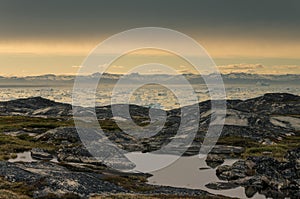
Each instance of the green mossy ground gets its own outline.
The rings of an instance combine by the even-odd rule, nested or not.
[[[47,143],[35,140],[32,136],[29,136],[29,133],[37,129],[41,129],[42,132],[58,127],[63,126],[69,126],[73,125],[73,122],[69,120],[58,118],[60,119],[48,118],[50,119],[42,118],[31,117],[17,116],[0,116],[0,160],[6,160],[11,158],[16,157],[16,153],[27,151],[33,148],[40,148],[50,152],[56,150],[55,146]],[[4,133],[6,132],[13,132],[16,131],[21,131],[26,132],[15,137]]]
[[[144,176],[126,175],[122,176],[116,175],[111,175],[106,177],[105,176],[104,180],[113,183],[126,189],[135,192],[141,192],[150,191],[155,189],[153,186],[146,184],[147,180],[148,179]]]
[[[0,116],[0,133],[4,132],[8,132],[22,130],[30,132],[37,128],[47,130],[52,129],[57,127],[68,126],[73,125],[73,121],[65,118],[39,118],[35,117],[17,116]]]
[[[50,144],[42,141],[38,141],[28,134],[22,134],[15,136],[5,134],[5,132],[21,131],[29,133],[38,129],[42,129],[43,132],[57,127],[68,126],[74,126],[72,119],[64,118],[40,118],[20,116],[0,116],[0,160],[5,160],[16,157],[16,153],[27,151],[33,148],[41,148],[51,153],[58,149],[55,144]],[[263,145],[249,138],[237,137],[223,137],[218,140],[218,144],[237,146],[245,147],[245,151],[241,157],[246,158],[250,156],[264,156],[269,151],[269,155],[281,161],[288,150],[300,147],[300,135],[296,136],[285,137],[280,141],[276,141],[276,144],[272,145]],[[108,175],[104,180],[111,182],[123,187],[128,190],[141,193],[153,190],[154,187],[145,183],[148,180],[143,176],[135,176],[129,175],[125,176],[115,175]],[[33,186],[18,182],[14,183],[9,182],[2,178],[0,178],[0,199],[5,198],[18,198],[25,199],[32,197]],[[191,197],[159,195],[145,196],[132,194],[134,195],[118,195],[100,196],[97,198],[195,198]],[[120,130],[114,121],[110,120],[100,120],[99,122],[102,128],[108,131]],[[61,198],[73,198],[76,196],[65,195]],[[142,123],[146,118],[137,118],[138,122]],[[57,198],[57,196],[52,196],[50,195],[44,198]],[[212,197],[204,197],[208,199]]]
[[[223,144],[228,145],[245,147],[245,151],[242,155],[242,158],[246,158],[250,156],[266,156],[266,151],[267,152],[269,156],[279,160],[283,160],[285,155],[286,154],[288,150],[294,149],[300,147],[300,136],[291,136],[283,138],[281,141],[277,141],[272,145],[263,145],[249,138],[237,137],[224,137],[219,139],[218,144]]]

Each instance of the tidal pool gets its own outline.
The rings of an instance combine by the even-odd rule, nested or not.
[[[7,161],[9,162],[36,162],[40,160],[33,159],[31,155],[31,152],[29,151],[24,151],[26,152],[18,153],[17,152],[17,156],[16,158],[12,158]],[[53,162],[58,163],[58,161],[56,157],[55,157],[49,161]]]
[[[197,155],[188,157],[174,157],[174,155],[158,154],[149,154],[151,153],[144,154],[137,152],[125,154],[125,155],[129,160],[136,164],[134,171],[145,171],[153,169],[155,166],[152,164],[156,164],[157,168],[169,162],[172,163],[166,167],[159,170],[150,172],[153,176],[147,179],[149,184],[158,185],[186,188],[195,189],[199,189],[207,191],[211,193],[225,196],[241,198],[248,198],[245,193],[245,189],[241,187],[225,190],[215,190],[205,187],[206,184],[214,182],[226,182],[218,179],[216,175],[216,169],[211,168],[205,163],[205,158],[201,158]],[[239,159],[226,159],[223,165],[231,165]],[[251,198],[256,199],[262,199],[267,197],[258,193],[257,193]]]

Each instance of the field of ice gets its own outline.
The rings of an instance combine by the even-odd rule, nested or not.
[[[132,104],[140,105],[143,106],[159,108],[167,110],[176,108],[191,104],[194,102],[193,97],[186,93],[185,87],[178,85],[175,92],[179,93],[179,97],[183,100],[180,104],[174,93],[166,88],[158,85],[147,85],[134,91],[128,101]],[[72,97],[73,87],[5,87],[0,88],[0,101],[4,101],[23,98],[39,96],[60,102],[68,103],[72,103]],[[274,85],[264,86],[252,84],[243,84],[241,85],[235,84],[225,86],[226,96],[227,99],[242,99],[242,100],[260,96],[266,93],[282,92],[300,95],[300,89],[299,85],[289,85],[285,84],[281,85],[280,84]],[[95,99],[96,105],[107,105],[111,104],[111,100],[113,85],[106,85],[98,89],[95,96],[93,95],[91,90],[83,90],[81,95],[86,96],[82,105],[90,105]],[[210,95],[206,86],[202,84],[198,85],[194,85],[194,92],[199,102],[210,99]],[[124,101],[124,93],[121,92],[116,92],[114,103],[116,103]]]

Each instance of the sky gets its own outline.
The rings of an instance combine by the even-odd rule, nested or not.
[[[250,1],[228,0],[224,1],[216,0],[128,0],[124,1],[114,0],[108,0],[104,1],[98,0],[81,1],[77,0],[53,0],[49,1],[29,0],[0,0],[0,76],[19,76],[49,74],[76,74],[85,58],[98,44],[112,35],[129,29],[141,27],[162,27],[179,31],[191,37],[206,49],[222,73],[240,72],[266,74],[300,74],[300,1],[296,0],[254,0]],[[110,72],[117,73],[124,73],[129,65],[135,64],[134,60],[147,60],[149,55],[142,53],[129,54],[126,60],[111,67]],[[173,59],[174,66],[178,71],[191,72],[193,71],[181,61],[174,63],[177,59],[169,55],[156,53],[157,60]]]

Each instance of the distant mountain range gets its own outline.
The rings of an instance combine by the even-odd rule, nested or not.
[[[37,76],[15,77],[6,77],[0,76],[0,87],[17,86],[69,86],[73,85],[75,78],[78,77],[85,81],[86,83],[90,83],[99,78],[100,73],[96,73],[84,76],[66,75],[57,75],[49,74]],[[222,74],[222,77],[225,84],[254,84],[263,86],[267,86],[271,84],[299,84],[300,80],[300,74],[273,75],[266,75],[243,73],[232,73],[230,74]],[[155,82],[159,79],[167,83],[173,84],[177,84],[181,80],[179,75],[158,74],[144,75],[136,73],[129,74],[124,76],[119,74],[114,74],[104,73],[101,77],[100,83],[105,83],[112,84],[116,83],[119,79],[123,77],[125,83],[152,81]],[[191,74],[182,74],[191,84],[205,84],[203,77],[201,75]],[[203,76],[209,78],[214,78],[217,74],[211,74],[207,75]]]

